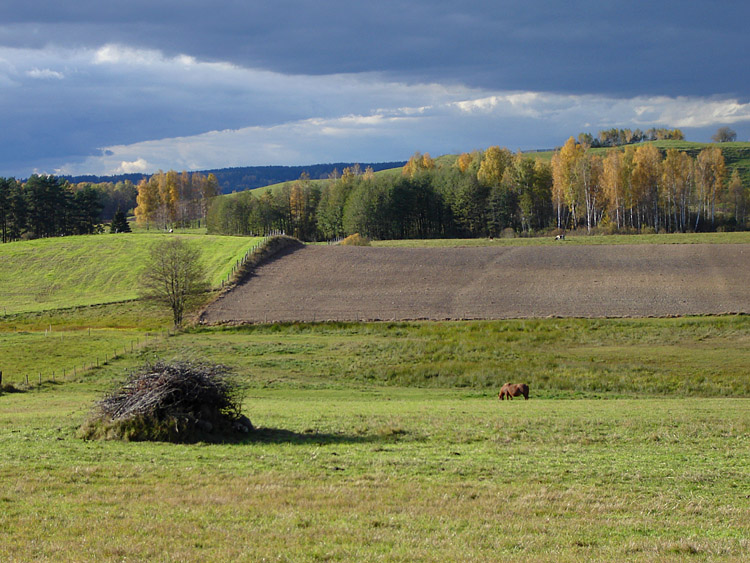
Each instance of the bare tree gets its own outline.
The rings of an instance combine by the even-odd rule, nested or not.
[[[737,133],[728,126],[723,126],[718,129],[716,133],[712,136],[712,140],[718,143],[728,142],[732,142],[736,141],[737,137]]]
[[[198,249],[181,238],[168,238],[152,246],[141,277],[141,286],[145,297],[167,306],[172,310],[175,328],[181,325],[186,311],[198,302],[203,294],[209,287]]]

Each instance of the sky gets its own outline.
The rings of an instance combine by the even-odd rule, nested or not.
[[[300,165],[333,162],[376,162],[406,160],[417,151],[437,156],[499,145],[514,150],[553,149],[572,135],[612,128],[680,127],[688,140],[707,142],[720,126],[730,126],[742,141],[750,141],[750,74],[748,70],[750,3],[743,1],[698,2],[693,0],[631,1],[384,0],[362,2],[357,0],[209,0],[73,0],[2,0],[0,7],[0,176],[24,178],[34,173],[106,175],[174,169],[195,170],[254,165]]]

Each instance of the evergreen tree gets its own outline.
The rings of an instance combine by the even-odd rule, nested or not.
[[[125,213],[118,209],[115,213],[114,217],[110,226],[110,233],[126,233],[131,232],[130,226],[126,218]]]

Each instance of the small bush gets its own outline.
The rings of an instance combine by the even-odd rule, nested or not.
[[[178,362],[173,364],[161,363],[145,366],[140,370],[130,375],[123,385],[97,403],[93,414],[79,430],[79,436],[85,439],[119,439],[129,441],[162,441],[187,443],[199,441],[222,441],[250,431],[253,427],[248,418],[241,414],[242,393],[237,383],[223,366]]]
[[[343,239],[340,243],[341,245],[362,246],[371,246],[371,242],[369,238],[363,237],[358,233],[355,233]]]

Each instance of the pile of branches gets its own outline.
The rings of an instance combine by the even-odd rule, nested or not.
[[[185,362],[167,363],[160,362],[152,365],[147,365],[129,376],[123,385],[97,403],[94,415],[82,428],[81,437],[135,440],[152,440],[178,442],[193,442],[207,439],[213,441],[230,438],[232,434],[250,432],[253,424],[241,413],[242,395],[241,388],[225,366]]]

